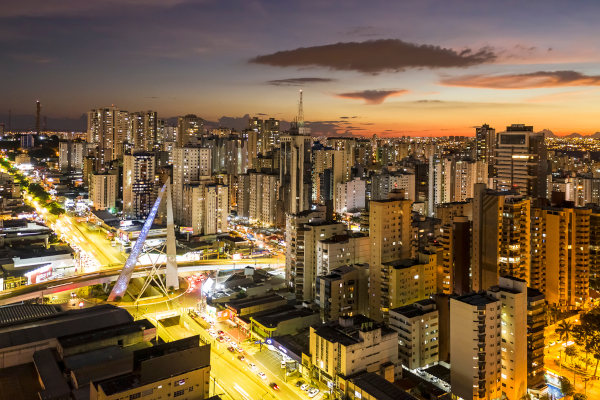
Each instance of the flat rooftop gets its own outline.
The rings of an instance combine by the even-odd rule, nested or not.
[[[491,296],[487,294],[482,292],[483,293],[470,293],[465,295],[454,297],[455,300],[476,306],[482,306],[499,301]]]
[[[417,400],[417,398],[411,395],[379,375],[374,373],[365,373],[351,379],[351,381],[354,385],[378,400]]]

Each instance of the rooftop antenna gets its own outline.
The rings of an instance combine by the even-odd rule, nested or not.
[[[299,91],[299,95],[298,114],[297,119],[298,127],[302,127],[304,126],[304,122],[303,103],[303,92],[301,88]]]

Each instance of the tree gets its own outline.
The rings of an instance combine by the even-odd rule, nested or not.
[[[560,340],[564,340],[567,343],[572,336],[573,325],[568,322],[563,320],[558,325],[555,331],[559,335],[560,339]]]
[[[587,359],[587,354],[591,353],[596,360],[594,374],[595,377],[596,375],[600,361],[600,308],[596,308],[581,316],[581,324],[575,329],[574,336],[577,341],[577,343],[585,348]]]
[[[565,350],[565,356],[569,356],[571,362],[573,361],[573,357],[577,355],[577,349],[574,347],[576,346],[567,346]]]
[[[573,396],[573,400],[587,400],[587,395],[582,393],[575,393]]]
[[[568,378],[564,377],[560,377],[561,390],[562,394],[566,397],[571,396],[574,394],[574,388],[572,384],[570,382]]]

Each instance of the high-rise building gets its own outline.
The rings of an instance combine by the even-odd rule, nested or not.
[[[321,311],[321,317],[324,322],[333,321],[337,321],[340,316],[351,316],[359,314],[365,314],[368,310],[368,264],[354,264],[341,266],[330,271],[330,273],[323,275],[317,276],[315,302],[319,307]]]
[[[524,195],[546,198],[547,194],[547,173],[548,169],[547,150],[544,138],[544,133],[533,133],[533,127],[520,124],[513,124],[504,132],[497,133],[497,141],[495,149],[494,170],[493,180],[495,189],[505,191],[515,190]]]
[[[529,278],[531,255],[531,203],[529,198],[523,197],[513,192],[501,192],[485,189],[485,185],[479,184],[475,188],[476,192],[473,203],[473,243],[471,288],[476,291],[483,290],[498,284],[498,276],[512,276],[529,282]]]
[[[331,237],[317,242],[316,251],[316,270],[318,275],[325,275],[331,272],[332,270],[344,265],[369,263],[369,256],[370,244],[369,237],[362,233],[347,232],[347,233]]]
[[[546,306],[544,294],[534,288],[527,288],[527,387],[534,389],[538,389],[546,386],[545,381],[544,354],[545,349],[544,330],[546,326],[546,313],[545,308]]]
[[[155,185],[156,177],[156,162],[154,153],[141,151],[139,151],[124,155],[123,174],[123,214],[125,218],[143,218],[147,217],[158,193]]]
[[[400,194],[392,192],[389,200],[371,201],[369,205],[369,234],[371,243],[370,256],[370,309],[369,314],[372,318],[381,320],[389,308],[389,301],[385,300],[389,298],[389,279],[384,277],[384,269],[383,264],[393,261],[406,259],[410,257],[411,251],[410,237],[411,233],[411,201],[398,198]]]
[[[407,305],[420,300],[423,300],[436,293],[436,281],[437,255],[432,252],[419,252],[416,258],[411,258],[392,261],[382,263],[380,270],[381,282],[380,290],[375,292],[371,288],[371,297],[377,297],[375,303],[381,303],[382,317],[386,321],[390,309]],[[370,281],[374,280],[374,274],[370,271]]]
[[[391,309],[389,313],[389,326],[398,333],[399,359],[402,365],[410,369],[423,368],[436,364],[438,362],[439,348],[439,316],[436,304],[432,299],[426,299],[401,307]]]
[[[91,174],[90,191],[90,199],[92,202],[92,207],[96,210],[101,210],[114,209],[116,205],[118,176],[115,174],[104,173],[100,174]]]
[[[286,213],[296,214],[309,209],[312,194],[311,163],[311,154],[312,140],[310,136],[306,135],[286,135],[281,137],[280,142],[281,149],[280,154],[280,175],[281,193],[280,198],[283,202]]]
[[[192,144],[192,145],[197,144],[199,140],[199,136],[204,133],[204,120],[200,118],[193,114],[189,114],[182,117],[178,117],[177,126],[177,138],[176,142],[178,147],[183,147]]]
[[[136,112],[131,114],[131,141],[134,149],[137,150],[153,151],[158,143],[159,136],[158,134],[159,122],[156,111],[143,111],[141,112]]]
[[[173,150],[173,200],[174,220],[176,224],[182,224],[185,212],[183,201],[183,186],[186,184],[196,183],[202,180],[208,179],[211,175],[211,152],[209,148],[193,147],[178,147]]]
[[[85,142],[79,142],[68,140],[59,142],[59,163],[60,169],[64,171],[69,170],[83,170],[84,157],[87,155]]]
[[[237,187],[237,216],[244,218],[249,218],[250,194],[250,176],[247,172],[247,174],[242,174],[238,176]]]
[[[499,300],[487,294],[481,293],[472,293],[450,299],[450,349],[452,368],[450,369],[452,394],[457,397],[466,400],[498,400],[502,398],[502,353],[501,304]]]
[[[507,399],[521,399],[527,392],[527,291],[527,283],[523,280],[510,277],[500,277],[498,285],[489,289],[488,294],[500,301],[501,307],[501,364],[502,368],[501,377],[502,391]]]
[[[184,210],[181,225],[192,228],[192,235],[210,235],[227,232],[228,230],[229,201],[228,186],[208,181],[207,182],[184,184],[182,192],[182,198]]]
[[[371,179],[371,200],[386,200],[388,197],[390,192],[394,190],[402,190],[405,194],[405,198],[414,201],[416,200],[416,195],[415,191],[416,187],[415,180],[415,174],[408,172],[395,173],[384,171],[380,173],[374,174]]]
[[[442,226],[442,235],[441,239],[442,255],[441,272],[438,276],[438,292],[450,295],[451,294],[463,295],[470,292],[471,240],[471,224],[467,217],[463,216],[459,216],[454,218],[453,222]]]
[[[475,141],[476,139],[476,160],[481,161],[491,166],[494,162],[494,153],[496,141],[495,133],[495,129],[490,127],[488,124],[483,124],[482,126],[474,128],[476,129]]]
[[[87,125],[87,142],[97,147],[97,157],[101,165],[119,158],[123,156],[123,145],[130,136],[130,114],[126,111],[120,110],[114,106],[104,108],[94,109],[88,112]]]
[[[366,194],[366,181],[359,178],[355,178],[343,183],[336,184],[335,209],[336,213],[342,213],[359,210],[365,208]]]
[[[278,175],[272,174],[260,173],[252,171],[249,174],[248,217],[251,222],[267,226],[275,225],[276,221],[276,215],[277,195],[279,191],[279,186]]]
[[[532,262],[531,275],[535,278],[531,283],[532,287],[544,293],[548,303],[564,308],[579,308],[588,301],[589,293],[590,261],[590,225],[592,210],[583,208],[564,208],[552,207],[535,211],[534,226],[532,232],[532,242],[535,247],[532,253]]]

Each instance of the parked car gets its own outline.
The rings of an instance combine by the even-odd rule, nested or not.
[[[319,392],[319,389],[313,387],[309,389],[308,393],[308,397],[311,398],[315,397]]]
[[[307,391],[310,387],[311,386],[307,383],[305,383],[301,385],[300,389],[304,391]]]

